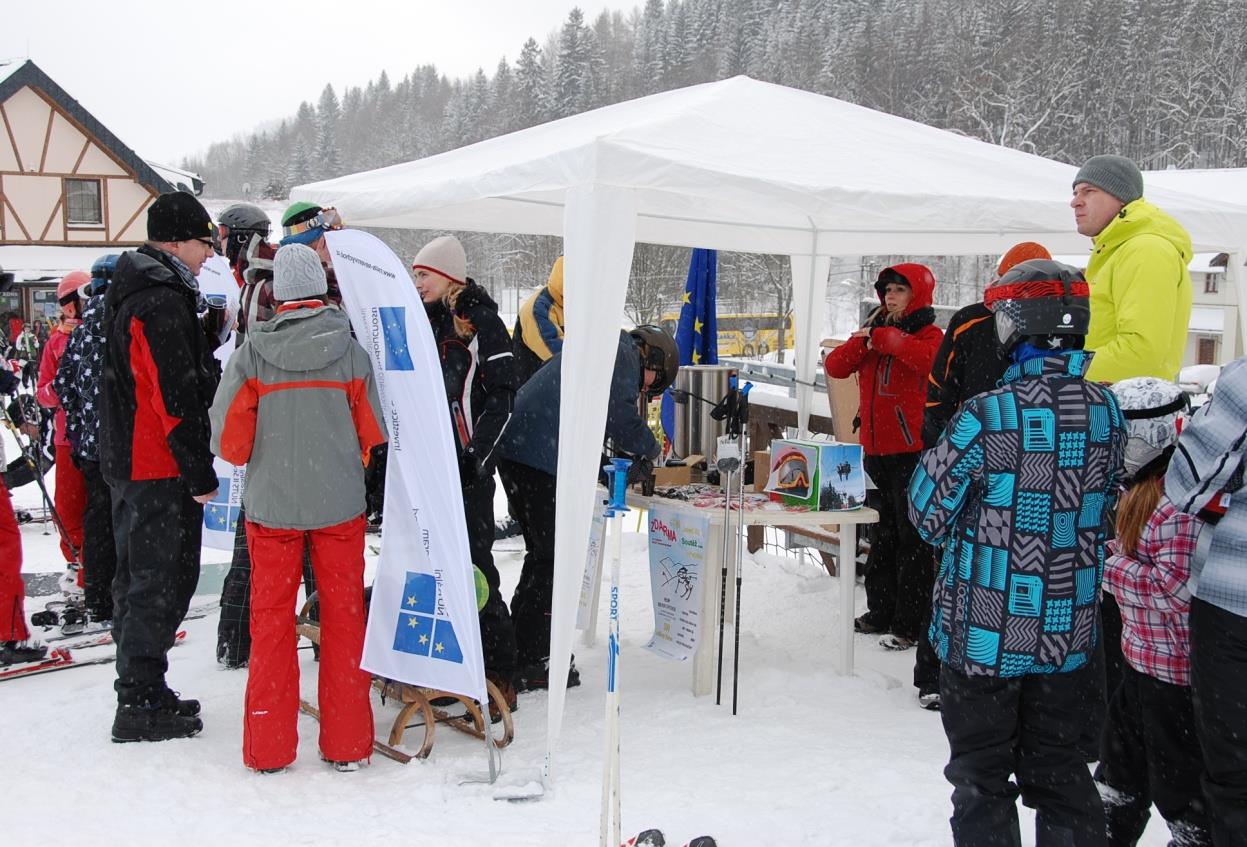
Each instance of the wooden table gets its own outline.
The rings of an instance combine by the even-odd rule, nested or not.
[[[697,697],[711,693],[715,684],[718,619],[723,572],[723,508],[700,508],[683,501],[655,496],[643,496],[630,490],[627,499],[629,507],[647,511],[653,508],[662,508],[710,519],[710,529],[706,552],[702,605],[699,617],[702,626],[692,665],[692,691]],[[815,526],[838,525],[837,536],[841,553],[837,575],[840,591],[840,634],[839,673],[847,675],[853,672],[856,525],[876,523],[880,517],[874,509],[863,507],[855,510],[837,511],[789,511],[778,509],[751,509],[744,513],[744,526]],[[728,537],[733,549],[727,551],[726,621],[732,622],[734,613],[735,577],[738,566],[734,533]],[[596,609],[603,567],[599,566],[586,639],[591,644],[596,628]],[[732,511],[732,529],[741,513]]]

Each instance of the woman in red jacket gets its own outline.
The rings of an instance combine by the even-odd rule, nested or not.
[[[927,383],[932,363],[943,334],[935,325],[932,298],[935,281],[929,267],[906,262],[882,270],[875,285],[881,305],[845,343],[829,352],[824,363],[828,377],[841,379],[859,374],[860,403],[859,414],[865,469],[877,488],[867,500],[880,512],[880,522],[874,527],[865,583],[868,611],[854,622],[858,632],[883,634],[880,644],[891,649],[909,649],[921,636],[924,607],[929,604],[934,572],[931,554],[907,519],[907,485],[923,448],[921,437]]]

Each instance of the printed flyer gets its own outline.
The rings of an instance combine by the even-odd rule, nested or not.
[[[649,512],[649,549],[655,628],[647,649],[661,656],[678,661],[687,661],[694,655],[700,634],[703,585],[710,525],[708,517],[695,516],[656,507]]]

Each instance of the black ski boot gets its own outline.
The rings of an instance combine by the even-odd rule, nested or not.
[[[47,656],[47,647],[33,638],[22,641],[15,640],[0,642],[0,666],[40,661]]]
[[[118,705],[112,730],[112,740],[118,743],[140,741],[160,741],[192,737],[203,729],[203,722],[197,717],[180,715],[176,707],[163,700],[154,703],[138,705]]]

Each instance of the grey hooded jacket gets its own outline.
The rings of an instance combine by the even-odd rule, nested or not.
[[[248,466],[243,502],[248,520],[270,527],[308,530],[336,525],[362,514],[365,509],[364,466],[371,448],[388,440],[369,358],[351,335],[346,314],[329,305],[286,304],[272,320],[252,326],[245,342],[231,356],[211,409],[213,453],[234,464]]]

